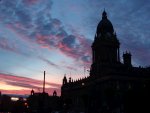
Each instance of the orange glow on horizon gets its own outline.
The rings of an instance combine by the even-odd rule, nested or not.
[[[0,82],[0,90],[2,93],[3,94],[13,94],[26,95],[30,95],[32,89],[36,92],[42,92],[43,90],[43,81],[41,80],[30,78],[17,76],[13,75],[5,74],[1,73],[3,74],[0,74],[1,81]],[[56,90],[58,95],[60,94],[60,90],[61,84],[60,84],[53,82],[47,82],[46,80],[45,88],[46,92],[50,94],[48,95],[52,95],[54,90]]]
[[[17,86],[9,85],[8,85],[4,82],[0,81],[2,82],[0,82],[1,90],[17,90],[28,89],[30,88],[25,88]]]

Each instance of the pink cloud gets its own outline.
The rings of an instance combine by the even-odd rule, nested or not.
[[[71,66],[64,66],[68,69],[77,71],[77,69]]]
[[[13,52],[18,53],[18,51],[16,45],[11,43],[5,38],[0,38],[0,48],[5,50]]]
[[[36,37],[36,41],[40,44],[46,44],[46,39],[47,41],[49,37],[47,36],[42,36],[41,34],[37,34]]]
[[[25,3],[29,5],[31,5],[35,4],[41,0],[24,0]]]
[[[90,49],[91,44],[91,40],[88,39],[84,36],[79,34],[74,31],[72,36],[75,38],[75,42],[69,42],[71,43],[75,46],[71,47],[70,47],[68,42],[64,43],[63,44],[63,40],[67,38],[68,41],[70,35],[68,35],[65,31],[61,31],[61,33],[51,34],[45,35],[41,33],[40,32],[34,35],[33,35],[32,39],[31,37],[24,34],[26,36],[22,36],[24,35],[20,33],[22,32],[17,32],[20,27],[23,28],[23,26],[18,23],[17,22],[15,26],[9,26],[9,28],[13,30],[15,33],[19,35],[19,38],[21,38],[30,43],[34,43],[39,44],[42,49],[46,49],[51,50],[53,48],[59,49],[61,53],[78,61],[83,65],[85,65],[89,67],[91,61],[85,60],[84,61],[82,57],[87,56],[91,56],[91,47]],[[52,20],[56,20],[53,23],[57,29],[61,28],[61,22],[54,19]]]
[[[22,87],[22,90],[24,87],[24,89],[28,88],[29,90],[33,88],[35,88],[35,90],[42,89],[42,87],[43,81],[30,78],[18,76],[10,74],[0,73],[0,79],[8,85],[9,85],[17,87]],[[56,83],[46,82],[46,86],[47,85],[50,87],[46,89],[48,90],[47,91],[51,92],[52,89],[57,89],[59,92],[61,85],[61,84]],[[9,93],[13,92],[13,90],[11,91],[8,90],[8,92],[11,92]],[[23,90],[19,92],[25,91]],[[14,91],[15,93],[15,90]]]
[[[88,67],[90,67],[91,61],[91,56],[92,58],[91,54],[91,50],[90,46],[91,48],[91,42],[93,42],[82,35],[76,34],[74,34],[74,35],[76,39],[76,40],[79,44],[74,47],[76,48],[71,48],[67,45],[62,43],[63,42],[59,42],[58,47],[60,49],[61,53],[62,53],[66,55],[75,59],[85,66]],[[89,60],[84,60],[81,58],[85,56],[88,56],[89,58]]]

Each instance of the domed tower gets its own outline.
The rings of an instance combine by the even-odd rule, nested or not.
[[[91,70],[90,75],[99,75],[99,73],[103,70],[102,68],[113,66],[119,63],[120,63],[120,55],[119,51],[120,45],[119,40],[118,40],[112,24],[107,17],[107,13],[104,11],[102,14],[102,19],[99,23],[97,27],[97,28],[94,41],[92,45],[92,52],[93,62],[91,66]]]

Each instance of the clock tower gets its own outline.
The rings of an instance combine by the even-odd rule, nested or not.
[[[90,73],[90,75],[100,75],[101,72],[107,68],[111,67],[112,66],[116,65],[120,63],[120,55],[119,51],[120,45],[119,40],[118,40],[112,24],[107,17],[107,13],[104,11],[102,14],[102,19],[99,23],[97,27],[97,28],[94,41],[91,47],[92,47],[92,63]]]

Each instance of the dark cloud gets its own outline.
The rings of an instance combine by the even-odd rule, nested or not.
[[[30,55],[24,52],[19,49],[18,45],[11,41],[6,38],[2,37],[0,37],[0,48],[5,50],[11,52],[21,55],[25,56],[29,56]]]
[[[81,61],[82,66],[83,65],[89,63],[89,60],[87,63],[87,60],[83,60],[85,59],[81,57],[87,56],[91,56],[91,51],[90,46],[92,41],[89,39],[87,39],[83,36],[76,34],[72,35],[70,35],[65,38],[60,42],[58,47],[59,47],[62,52],[68,56],[73,58],[78,61]]]
[[[58,68],[59,67],[60,69],[60,66],[54,63],[48,59],[47,59],[43,57],[41,57],[39,56],[40,59],[46,63],[51,66],[55,66],[53,67]]]
[[[91,60],[91,56],[83,56],[82,59],[83,61],[89,63]]]
[[[29,27],[26,25],[31,24],[28,22],[31,22],[31,18],[29,14],[28,15],[28,11],[26,12],[22,9],[18,9],[18,11],[17,9],[15,13],[14,11],[16,18],[17,16],[18,21],[22,23],[23,24],[25,25],[23,26]]]
[[[68,36],[62,40],[62,44],[63,44],[69,47],[70,48],[74,48],[76,39],[76,37],[72,35],[70,35]]]
[[[13,0],[14,1],[7,0],[3,0],[0,4],[0,19],[4,21],[5,24],[9,24],[18,34],[22,34],[26,36],[25,38],[28,38],[28,41],[33,42],[38,44],[42,47],[51,48],[57,48],[64,54],[77,60],[82,61],[82,63],[89,63],[90,58],[91,54],[91,48],[90,48],[92,40],[88,39],[84,36],[79,33],[72,32],[70,33],[63,27],[62,21],[56,18],[53,18],[51,14],[52,0],[34,0],[30,1],[20,0],[21,1]],[[101,18],[100,15],[96,16],[105,8],[108,13],[108,17],[112,22],[116,31],[117,31],[118,37],[122,45],[122,51],[127,49],[133,52],[133,56],[136,55],[136,62],[142,64],[147,64],[147,61],[141,61],[144,63],[139,62],[139,60],[148,58],[144,55],[141,55],[141,51],[136,51],[139,49],[146,52],[146,53],[150,53],[149,49],[148,49],[150,41],[149,36],[149,32],[150,26],[147,25],[150,23],[149,16],[150,18],[150,13],[148,12],[150,9],[149,1],[147,0],[143,1],[139,1],[119,0],[109,2],[104,0],[98,1],[100,0],[95,0],[91,1],[87,0],[88,1],[84,3],[84,7],[92,7],[89,9],[87,9],[88,14],[88,18],[84,21],[83,25],[85,29],[91,30],[94,34],[94,30]],[[25,37],[20,37],[23,38]]]
[[[71,66],[63,66],[70,70],[78,71],[77,70],[75,67]]]
[[[43,6],[38,7],[40,0],[35,2],[37,7],[33,5],[35,9],[35,11],[33,11],[33,7],[29,6],[27,6],[25,2],[21,0],[20,2],[16,1],[11,2],[11,1],[2,2],[0,12],[1,12],[3,16],[7,17],[8,21],[7,19],[6,24],[9,24],[16,32],[20,34],[23,34],[27,37],[24,37],[29,39],[27,40],[31,42],[35,42],[38,44],[42,47],[46,47],[49,48],[53,47],[57,48],[64,54],[77,60],[81,60],[84,62],[83,63],[88,60],[82,60],[82,56],[84,56],[84,54],[89,54],[90,52],[86,50],[88,49],[85,47],[90,46],[88,42],[89,41],[88,39],[84,39],[84,42],[82,42],[83,40],[75,34],[68,34],[67,32],[62,25],[62,23],[59,19],[53,18],[51,16],[51,7],[52,3],[51,0],[49,1],[43,1],[45,2]],[[44,61],[53,66],[57,67],[56,65],[48,60],[44,59],[41,59]],[[9,9],[7,8],[8,4],[10,6]],[[85,46],[85,44],[88,44],[88,45]],[[41,8],[41,10],[38,9]],[[23,37],[22,37],[20,38],[25,38]]]
[[[17,53],[18,53],[17,50],[16,46],[14,44],[10,44],[10,42],[6,39],[8,38],[5,38],[1,37],[0,40],[0,48],[3,49]]]
[[[5,81],[7,85],[15,86],[24,88],[33,89],[42,89],[42,85],[40,86],[36,86],[32,84],[23,83],[18,81],[17,82],[11,81]]]

